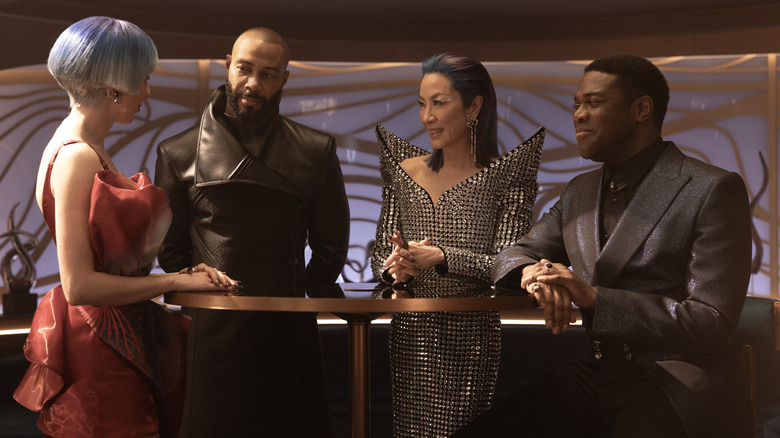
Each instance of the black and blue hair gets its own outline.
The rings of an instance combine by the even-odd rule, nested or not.
[[[482,96],[483,102],[481,109],[477,117],[476,147],[475,162],[482,167],[486,167],[498,156],[497,125],[497,105],[494,87],[489,74],[484,66],[477,60],[470,56],[451,53],[442,53],[430,57],[422,63],[422,75],[436,73],[441,74],[449,80],[451,87],[459,93],[465,107],[470,105],[476,96]],[[428,167],[437,172],[443,166],[443,155],[441,150],[434,150],[428,161]]]

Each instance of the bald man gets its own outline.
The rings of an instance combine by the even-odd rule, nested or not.
[[[226,60],[227,82],[214,91],[198,125],[160,143],[154,183],[169,194],[174,218],[158,259],[161,267],[171,273],[204,261],[241,281],[246,295],[297,297],[340,294],[336,281],[345,263],[349,237],[349,210],[334,138],[295,122],[279,114],[279,102],[288,77],[289,48],[281,36],[268,28],[252,28],[239,36]],[[188,346],[188,384],[182,428],[183,437],[327,437],[332,434],[316,314],[183,309],[192,317]],[[305,264],[304,249],[309,244],[311,259]]]

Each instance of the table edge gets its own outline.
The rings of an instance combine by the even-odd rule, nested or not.
[[[426,312],[467,311],[479,311],[512,309],[537,307],[531,296],[482,297],[389,299],[274,297],[244,296],[234,296],[223,293],[195,292],[169,292],[164,295],[165,303],[186,307],[221,310],[300,312],[363,313]]]

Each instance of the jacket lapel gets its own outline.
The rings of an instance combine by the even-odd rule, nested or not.
[[[582,175],[583,181],[579,183],[577,193],[572,198],[568,209],[572,214],[566,227],[567,245],[573,243],[577,245],[578,251],[568,251],[571,265],[576,268],[576,274],[585,280],[593,282],[594,278],[595,262],[598,258],[600,250],[599,235],[600,188],[603,175],[603,166],[602,169],[593,171]]]
[[[687,175],[681,175],[680,170],[685,156],[670,141],[667,147],[644,179],[632,200],[616,226],[613,234],[602,250],[596,262],[596,268],[593,284],[608,286],[614,280],[654,229],[661,218],[677,196],[680,191],[691,178]]]
[[[209,103],[201,118],[200,129],[198,138],[195,174],[195,185],[199,187],[222,183],[230,179],[250,156],[246,149],[229,133],[225,127],[215,119],[213,112],[215,107],[219,108],[224,106],[226,102],[224,91],[224,85],[213,93]]]
[[[256,158],[240,143],[228,129],[214,117],[214,111],[220,111],[226,103],[224,85],[214,92],[207,107],[204,111],[201,119],[195,164],[195,187],[201,187],[212,186],[232,182],[239,182],[261,186],[287,193],[299,199],[306,198],[295,185],[276,170],[264,163],[263,158]],[[265,147],[259,147],[258,151],[267,152],[269,147],[277,141],[281,127],[280,116],[272,125],[273,132],[267,137]]]

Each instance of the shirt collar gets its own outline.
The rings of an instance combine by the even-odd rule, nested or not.
[[[607,188],[614,175],[616,179],[622,181],[631,190],[635,189],[660,156],[665,146],[661,137],[628,159],[624,164],[619,167],[615,167],[605,163],[604,184]]]

